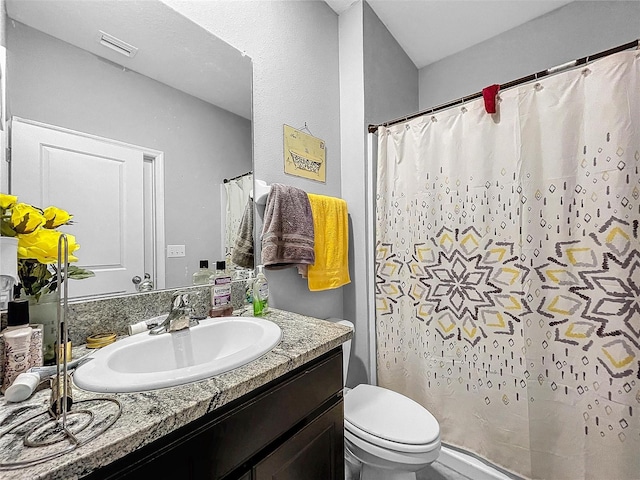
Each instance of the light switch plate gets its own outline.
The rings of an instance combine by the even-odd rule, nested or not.
[[[167,248],[167,258],[184,257],[185,255],[185,245],[168,245]]]

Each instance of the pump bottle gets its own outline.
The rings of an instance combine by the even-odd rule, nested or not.
[[[253,286],[253,304],[254,316],[261,316],[268,312],[269,287],[267,279],[264,273],[264,265],[258,265],[256,277]]]

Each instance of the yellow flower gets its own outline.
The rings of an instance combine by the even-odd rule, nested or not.
[[[33,206],[22,203],[19,203],[12,207],[11,224],[14,230],[19,234],[28,234],[32,233],[41,227],[46,221],[46,220],[41,211]]]
[[[66,211],[53,206],[48,206],[44,211],[44,216],[46,220],[44,227],[48,229],[53,229],[65,224],[69,223],[73,216]]]
[[[40,229],[35,232],[28,234],[18,234],[18,259],[32,259],[45,264],[50,264],[57,263],[58,251],[58,243],[61,233],[59,231],[47,229]],[[69,262],[74,262],[78,260],[73,254],[80,246],[76,241],[74,235],[66,234],[68,244],[69,258]]]
[[[14,206],[17,201],[17,196],[16,196],[5,194],[0,193],[0,208],[6,210]]]

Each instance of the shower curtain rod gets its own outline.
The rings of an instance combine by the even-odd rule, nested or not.
[[[223,179],[224,183],[228,183],[229,182],[243,177],[248,175],[252,174],[252,170],[248,172],[244,173],[228,179]]]
[[[563,71],[570,68],[586,64],[592,61],[626,50],[639,47],[640,38],[633,41],[613,48],[608,50],[584,57],[523,77],[501,85],[499,90],[503,90]],[[474,100],[483,96],[481,91],[470,95],[464,96],[452,101],[402,117],[397,118],[390,121],[379,124],[369,124],[368,129],[368,133],[375,133],[380,126],[388,126],[400,123],[458,105],[467,101]]]

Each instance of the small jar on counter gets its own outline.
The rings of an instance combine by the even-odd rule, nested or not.
[[[33,367],[42,366],[43,362],[43,349],[42,345],[43,337],[42,325],[29,325],[29,310],[28,301],[17,299],[8,303],[7,318],[8,326],[0,334],[0,377],[2,381],[0,389],[3,394],[13,383],[18,376]]]

